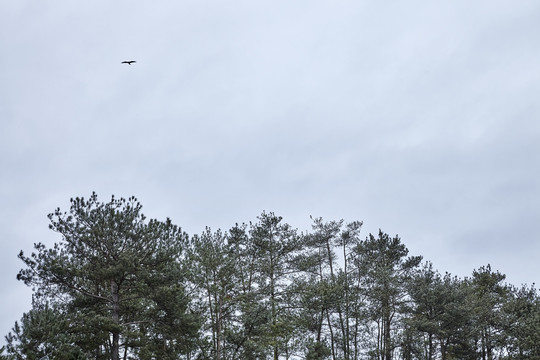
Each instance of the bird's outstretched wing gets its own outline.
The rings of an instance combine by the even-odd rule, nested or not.
[[[136,63],[136,61],[132,61],[134,60],[130,61],[123,61],[122,64],[126,64],[131,65],[132,63]]]

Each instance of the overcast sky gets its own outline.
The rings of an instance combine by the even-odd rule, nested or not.
[[[462,277],[489,263],[515,285],[540,281],[540,1],[485,1],[321,1],[311,0],[233,1],[92,1],[88,2],[7,0],[0,2],[0,222],[2,297],[0,312],[0,337],[30,308],[31,292],[14,278],[23,264],[16,256],[21,249],[30,254],[34,242],[52,243],[61,239],[49,230],[46,215],[58,207],[68,210],[70,197],[89,196],[95,190],[102,201],[135,195],[149,218],[170,218],[190,234],[199,233],[206,227],[228,229],[235,223],[253,221],[264,210],[274,212],[298,230],[310,229],[310,215],[328,220],[364,221],[362,236],[382,230],[392,235],[399,234],[412,255],[422,255],[439,269]],[[132,66],[120,63],[125,60],[137,60]]]

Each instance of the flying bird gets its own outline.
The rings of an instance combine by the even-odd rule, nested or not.
[[[131,65],[132,63],[136,63],[137,62],[132,60],[130,61],[123,61],[122,64],[126,64]]]

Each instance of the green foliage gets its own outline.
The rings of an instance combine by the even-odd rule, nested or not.
[[[523,286],[518,289],[513,288],[509,296],[509,300],[504,304],[502,311],[504,318],[504,332],[507,336],[508,347],[506,349],[508,353],[507,359],[535,359],[540,358],[540,297],[536,289],[532,287]]]
[[[210,333],[210,341],[198,343],[201,349],[207,357],[216,359],[227,358],[233,358],[234,351],[227,340],[229,338],[239,337],[235,330],[235,312],[238,306],[239,290],[233,286],[239,279],[237,272],[237,265],[238,255],[235,251],[235,244],[228,241],[227,236],[220,231],[214,233],[208,228],[199,236],[194,236],[191,240],[191,245],[189,251],[189,270],[190,278],[198,295],[196,305],[204,318],[203,333]]]
[[[504,325],[504,316],[502,310],[505,303],[507,302],[510,288],[504,283],[505,275],[497,272],[492,272],[490,264],[477,270],[474,270],[470,283],[472,292],[471,301],[475,324],[473,336],[476,340],[476,347],[477,351],[482,357],[491,359],[504,353],[503,349],[507,341],[506,336],[508,335],[503,331]]]
[[[471,291],[469,284],[447,273],[443,276],[434,270],[431,263],[426,263],[422,269],[415,274],[410,283],[410,294],[413,306],[407,323],[424,336],[425,342],[422,349],[426,359],[435,359],[439,352],[443,358],[450,358],[454,357],[465,358],[467,354],[475,354],[470,342],[472,329],[473,308],[470,303]]]
[[[61,309],[52,307],[47,304],[39,304],[35,303],[33,309],[23,315],[20,323],[16,322],[11,332],[6,337],[7,344],[6,351],[11,354],[13,359],[39,359],[48,356],[55,359],[87,359],[80,345],[82,340],[77,335],[70,331],[70,324],[69,319]]]
[[[121,350],[125,353],[144,351],[154,357],[164,353],[177,354],[190,350],[185,340],[196,335],[196,320],[187,312],[189,300],[183,290],[182,252],[187,236],[168,219],[164,222],[153,220],[147,221],[141,210],[142,206],[133,197],[127,200],[113,198],[107,203],[101,203],[94,192],[89,199],[79,198],[72,199],[69,213],[58,210],[49,215],[51,229],[61,235],[62,239],[49,250],[41,243],[35,245],[35,252],[27,258],[22,251],[19,256],[28,267],[19,272],[18,278],[34,288],[36,299],[65,305],[71,331],[86,339],[83,348],[89,353],[119,359]]]
[[[377,339],[375,346],[374,353],[383,360],[390,360],[397,345],[397,323],[406,310],[406,303],[408,292],[407,285],[417,267],[421,263],[422,256],[407,257],[408,250],[397,235],[393,238],[379,230],[378,238],[370,234],[366,240],[358,244],[355,248],[355,263],[358,273],[358,277],[362,279],[361,284],[370,305],[368,315],[377,325]]]
[[[308,360],[322,360],[327,359],[331,356],[331,351],[329,347],[323,343],[310,341],[307,346],[307,350],[305,359]]]
[[[270,311],[270,322],[265,335],[265,340],[271,349],[274,360],[278,360],[279,356],[287,351],[287,345],[292,335],[291,328],[287,325],[287,320],[291,315],[287,307],[287,297],[288,291],[287,276],[292,268],[291,262],[294,257],[294,253],[298,247],[296,232],[287,224],[282,224],[282,218],[271,213],[267,214],[263,212],[259,218],[259,222],[251,226],[250,232],[253,254],[258,260],[255,264],[257,284],[257,290],[262,302],[266,303]]]
[[[409,256],[407,248],[398,236],[392,237],[383,232],[360,239],[361,222],[328,221],[313,217],[312,231],[300,234],[273,213],[262,213],[255,223],[236,225],[226,232],[206,230],[190,238],[170,221],[147,220],[135,198],[115,199],[102,204],[95,193],[88,199],[72,198],[69,212],[57,210],[49,216],[51,229],[62,238],[50,248],[39,242],[29,257],[20,252],[19,257],[26,265],[17,276],[34,290],[33,306],[6,336],[6,344],[0,351],[0,359],[124,359],[206,359],[210,360],[271,359],[351,360],[366,359],[388,360],[395,359],[540,359],[540,300],[537,289],[530,287],[514,288],[504,283],[505,276],[487,266],[473,271],[471,278],[460,279],[447,273],[441,276],[429,262],[420,266],[422,256]]]

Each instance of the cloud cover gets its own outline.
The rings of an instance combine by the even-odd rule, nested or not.
[[[299,230],[310,229],[309,215],[330,219],[364,220],[363,235],[379,230],[400,235],[412,253],[434,262],[436,269],[462,276],[489,262],[515,284],[536,282],[539,274],[540,192],[540,106],[537,99],[540,92],[540,5],[535,1],[457,1],[442,3],[419,1],[381,3],[374,1],[238,1],[232,4],[215,1],[161,1],[157,3],[109,2],[75,3],[55,0],[44,3],[7,1],[0,4],[0,168],[0,226],[3,299],[0,328],[4,335],[30,305],[30,291],[14,277],[23,264],[15,257],[20,249],[31,252],[33,242],[52,243],[60,238],[48,230],[46,215],[57,207],[68,209],[70,196],[89,196],[94,189],[105,202],[111,196],[138,196],[148,217],[169,218],[193,235],[207,226],[226,229],[235,223],[253,220],[263,210],[274,211]],[[119,62],[132,59],[138,62],[130,67]]]

